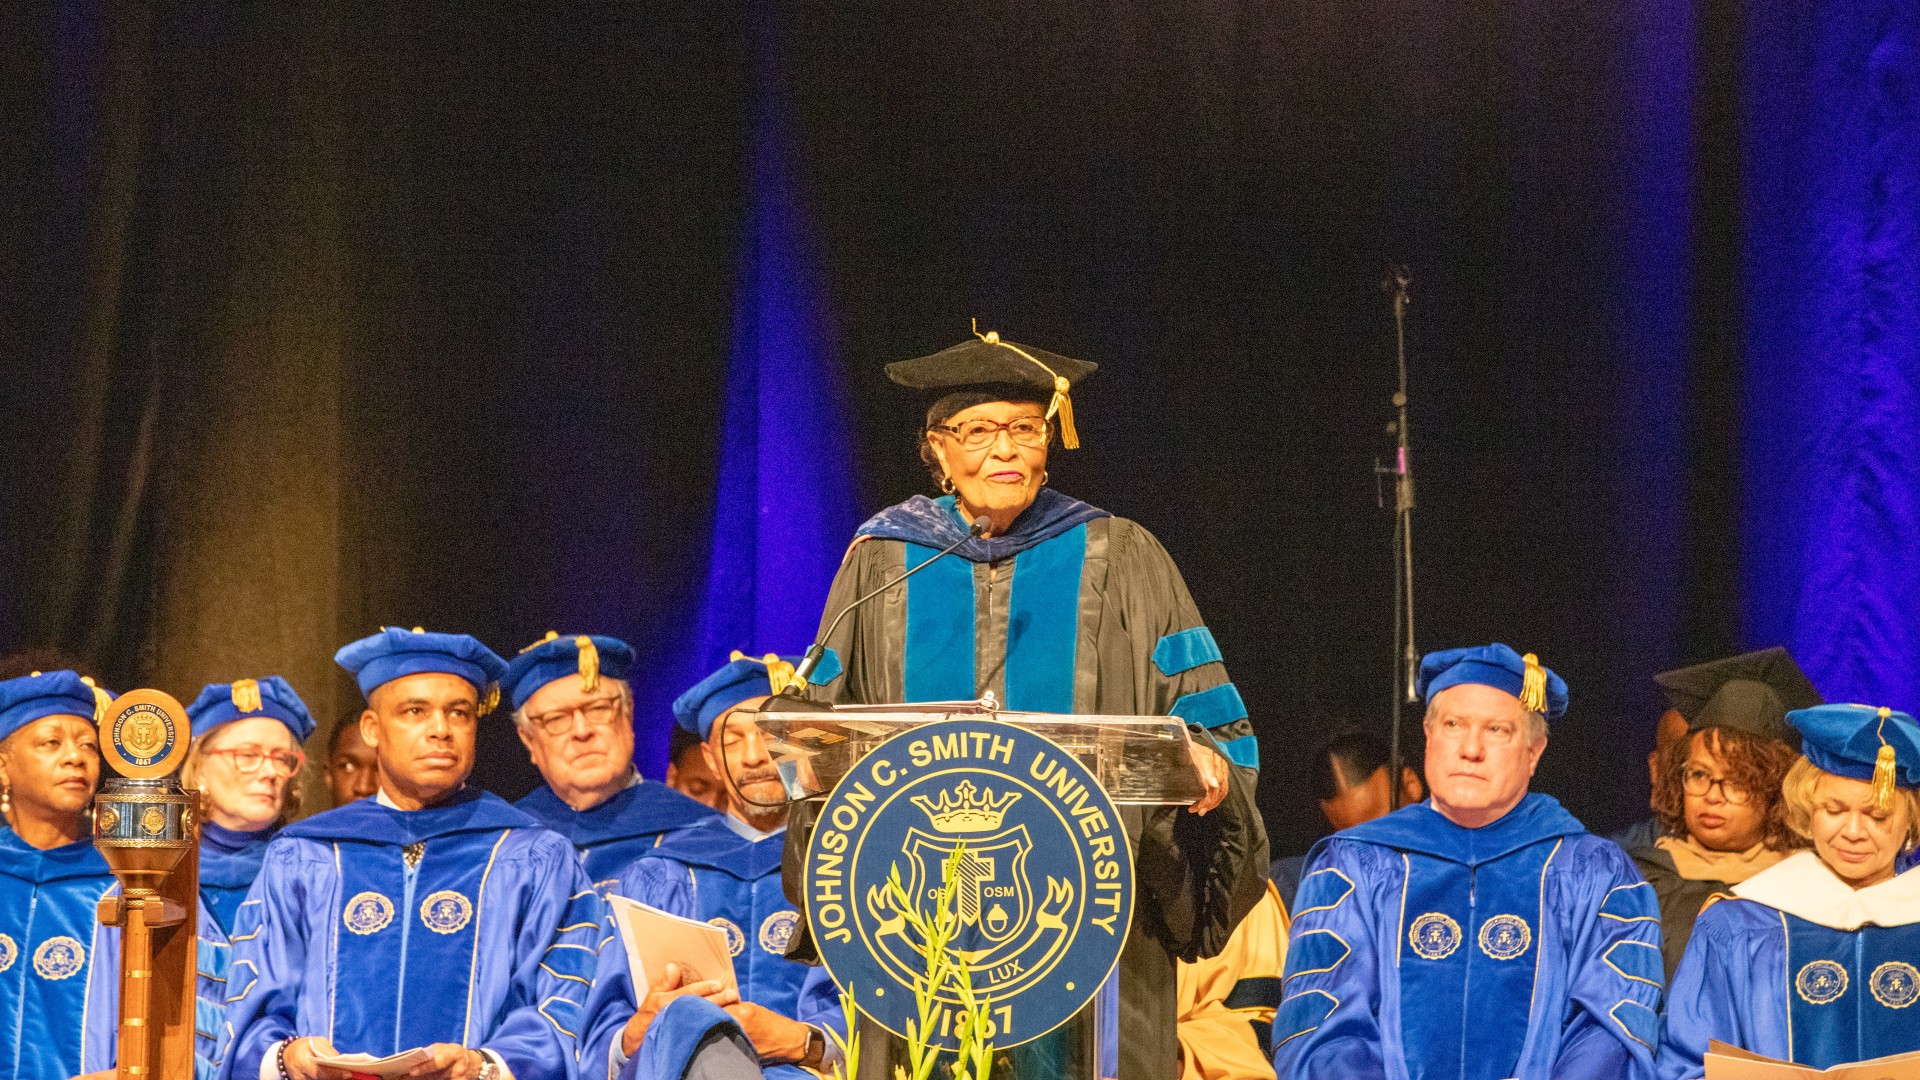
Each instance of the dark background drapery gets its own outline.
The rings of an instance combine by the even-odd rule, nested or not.
[[[642,766],[658,775],[669,701],[725,649],[799,651],[847,532],[868,512],[927,487],[910,445],[918,416],[878,367],[961,340],[969,322],[1104,366],[1075,396],[1085,450],[1055,454],[1053,484],[1151,527],[1179,562],[1254,712],[1275,851],[1301,850],[1322,829],[1301,784],[1304,748],[1339,720],[1384,724],[1390,666],[1389,518],[1374,502],[1393,374],[1383,267],[1410,263],[1419,640],[1428,649],[1499,639],[1538,653],[1574,687],[1537,782],[1597,828],[1641,814],[1654,671],[1747,645],[1792,644],[1831,696],[1920,705],[1913,518],[1920,459],[1910,425],[1920,371],[1916,11],[1902,3],[1269,3],[1085,4],[418,5],[352,14],[323,5],[62,3],[3,15],[7,141],[0,407],[0,649],[57,645],[113,686],[158,685],[188,699],[204,681],[280,671],[330,720],[358,704],[331,651],[384,623],[470,631],[506,654],[549,630],[613,632],[638,645]],[[482,781],[512,796],[533,778],[504,724],[483,739]]]

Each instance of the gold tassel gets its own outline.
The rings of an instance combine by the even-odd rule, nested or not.
[[[1072,405],[1069,393],[1070,384],[1066,378],[1055,376],[1055,392],[1049,406],[1048,414],[1050,418],[1057,413],[1059,418],[1063,449],[1078,449],[1079,443]]]
[[[1875,733],[1882,743],[1877,753],[1872,783],[1874,810],[1883,813],[1889,812],[1892,807],[1896,783],[1897,755],[1895,748],[1885,742],[1883,733],[1884,725],[1891,713],[1891,708],[1881,707],[1878,711],[1880,726]]]
[[[584,690],[591,692],[597,688],[599,677],[599,659],[596,647],[588,635],[580,635],[575,638],[575,644],[578,651],[578,667]]]
[[[482,697],[479,708],[480,715],[484,717],[491,714],[499,705],[501,698],[501,693],[499,683],[495,681],[489,683]]]
[[[88,676],[81,676],[81,682],[91,689],[95,701],[94,722],[97,728],[104,720],[107,712],[112,702],[110,695],[103,689],[97,686],[93,678]]]
[[[762,661],[768,667],[769,683],[772,694],[777,695],[782,693],[796,682],[796,669],[794,665],[783,660],[775,653],[768,653]]]
[[[1520,698],[1523,707],[1530,712],[1544,714],[1547,706],[1546,697],[1546,674],[1535,653],[1529,653],[1522,656],[1525,667]]]
[[[804,688],[797,676],[796,665],[783,660],[777,653],[769,653],[762,657],[750,657],[741,650],[735,649],[729,653],[729,662],[735,662],[745,659],[767,667],[769,682],[772,694],[777,695],[792,687]]]
[[[1017,346],[1001,340],[996,330],[982,334],[978,331],[976,318],[973,322],[973,333],[984,342],[1009,349],[1037,366],[1054,380],[1054,392],[1049,404],[1045,418],[1050,422],[1059,417],[1062,445],[1063,449],[1078,449],[1080,445],[1078,438],[1070,396],[1070,382],[1033,356]]]
[[[556,631],[549,630],[543,637],[517,651],[520,655],[533,650],[550,641],[556,640],[559,636]]]
[[[244,715],[260,711],[263,705],[258,683],[252,679],[241,679],[232,684],[230,694],[234,706],[239,713]]]

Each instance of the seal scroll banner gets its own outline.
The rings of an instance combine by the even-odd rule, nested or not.
[[[1009,1048],[1039,1038],[1074,1016],[1093,998],[1114,969],[1132,922],[1135,876],[1124,828],[1111,799],[1079,760],[1042,735],[1001,721],[967,718],[932,722],[895,736],[857,762],[826,799],[808,847],[803,884],[810,930],[831,976],[877,1024],[903,1038],[916,1011],[915,989],[928,968],[921,941],[886,886],[896,872],[919,915],[930,919],[948,866],[954,875],[959,929],[949,946],[971,971],[973,992],[988,1009],[987,1037],[996,1048]],[[960,1000],[950,987],[939,987],[928,1042],[941,1050],[956,1049]]]

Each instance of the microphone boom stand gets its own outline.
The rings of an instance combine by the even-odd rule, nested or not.
[[[1419,657],[1414,632],[1412,513],[1415,504],[1408,431],[1408,374],[1405,339],[1405,315],[1409,300],[1410,275],[1406,267],[1393,267],[1384,285],[1392,297],[1398,371],[1398,388],[1391,401],[1397,413],[1389,429],[1396,437],[1396,456],[1391,468],[1376,467],[1376,473],[1390,473],[1394,478],[1394,526],[1392,539],[1394,572],[1394,665],[1388,776],[1391,809],[1398,809],[1402,804],[1404,765],[1402,730],[1405,709],[1416,702]]]

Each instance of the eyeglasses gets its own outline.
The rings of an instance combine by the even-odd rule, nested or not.
[[[571,730],[574,715],[580,715],[591,730],[611,727],[618,713],[621,700],[620,696],[614,696],[591,700],[574,707],[560,709],[527,718],[528,722],[539,728],[545,734],[555,736],[564,734]]]
[[[981,419],[973,420],[954,426],[935,424],[928,429],[942,432],[957,440],[964,449],[971,451],[983,449],[993,443],[1000,432],[1004,430],[1016,445],[1031,448],[1039,448],[1046,445],[1050,429],[1050,423],[1042,417],[1020,417],[1005,423],[997,423]]]
[[[304,763],[304,756],[301,752],[284,750],[268,752],[252,745],[233,748],[206,750],[202,752],[211,755],[226,755],[237,772],[243,775],[252,775],[260,771],[267,762],[271,761],[276,770],[288,776],[297,775]]]
[[[1749,798],[1749,793],[1746,788],[1724,778],[1716,778],[1704,770],[1690,767],[1684,774],[1683,783],[1685,794],[1698,797],[1704,796],[1717,784],[1721,789],[1722,797],[1728,802],[1734,804],[1745,804]]]

